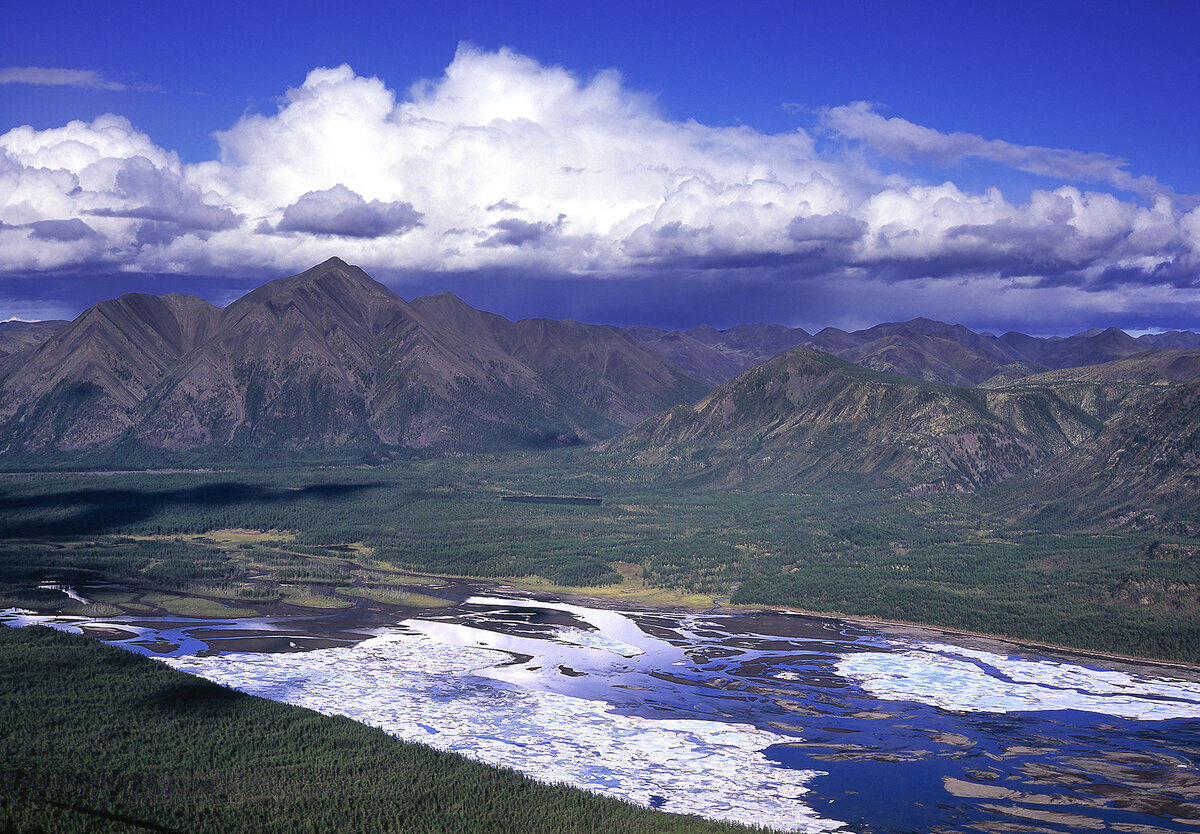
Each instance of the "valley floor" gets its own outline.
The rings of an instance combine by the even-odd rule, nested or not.
[[[47,612],[224,617],[340,610],[377,614],[452,598],[453,576],[497,579],[528,588],[659,607],[768,606],[929,626],[1132,657],[1200,664],[1200,538],[1039,523],[988,496],[949,494],[899,496],[889,489],[781,492],[718,491],[659,484],[581,450],[530,456],[483,456],[366,468],[293,466],[214,472],[0,475],[0,604]],[[575,505],[502,501],[501,497],[530,494],[599,497],[600,504]],[[54,586],[80,588],[86,605]]]

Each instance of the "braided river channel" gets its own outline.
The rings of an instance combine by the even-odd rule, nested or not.
[[[52,619],[7,610],[0,618],[11,626],[40,622],[87,633],[241,691],[359,720],[402,738],[672,812],[707,816],[802,832],[1200,832],[1200,670],[1059,653],[982,638],[769,611],[688,613],[608,608],[477,586],[452,605],[388,621],[348,613],[228,620],[170,618]]]

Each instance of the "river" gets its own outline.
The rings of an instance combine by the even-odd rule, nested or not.
[[[508,591],[475,593],[452,607],[423,611],[398,621],[364,623],[345,614],[229,620],[167,618],[55,619],[55,626],[89,633],[238,690],[360,720],[403,738],[672,812],[698,814],[805,832],[979,832],[1111,830],[1141,834],[1200,830],[1200,674],[1189,668],[1127,663],[1025,649],[997,641],[765,611],[754,613],[615,610]],[[48,620],[11,610],[0,616],[12,626]]]

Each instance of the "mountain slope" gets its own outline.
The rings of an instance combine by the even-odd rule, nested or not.
[[[37,321],[30,322],[14,320],[0,323],[0,363],[9,355],[31,349],[40,345],[70,322],[59,320]]]
[[[1173,535],[1196,535],[1195,509],[1200,501],[1200,349],[1144,352],[1103,364],[1050,371],[1014,380],[994,379],[983,387],[955,387],[870,370],[800,347],[738,376],[693,406],[681,406],[649,420],[606,446],[618,461],[646,467],[665,480],[697,486],[744,486],[754,489],[794,488],[800,485],[884,485],[910,492],[989,489],[987,504],[1011,519],[1035,516],[1048,525],[1061,520],[1152,529]]]
[[[1200,490],[1200,384],[1191,383],[1146,389],[1136,400],[1136,407],[1125,408],[1109,420],[1099,432],[1071,450],[1048,461],[1032,476],[1012,485],[1024,492],[1026,502],[1033,497],[1050,505],[1052,514],[1075,518],[1107,518],[1132,527],[1155,527],[1172,522],[1177,516],[1194,519]],[[1197,535],[1200,528],[1193,522],[1174,530],[1174,534]]]
[[[1133,526],[1154,526],[1169,521],[1179,511],[1192,516],[1200,498],[1200,349],[1154,351],[1100,365],[1052,371],[1008,383],[999,389],[1010,391],[1044,389],[1095,417],[1100,424],[1097,430],[1067,451],[1046,461],[1037,471],[1010,484],[1012,496],[1023,504],[1036,500],[1051,508],[1046,511],[1074,518],[1114,518]]]
[[[412,305],[428,322],[440,322],[439,330],[454,329],[477,340],[486,342],[541,373],[542,377],[615,423],[628,426],[681,402],[694,400],[710,391],[710,386],[664,360],[622,329],[611,326],[582,324],[571,320],[525,319],[515,322],[474,309],[450,293],[416,299]]]
[[[173,449],[209,446],[309,448],[399,448],[445,453],[592,439],[618,430],[600,414],[555,390],[532,369],[486,341],[446,326],[431,324],[417,310],[357,268],[334,259],[296,276],[271,282],[236,301],[221,313],[217,336],[184,358],[139,410],[135,438],[146,446]]]
[[[220,311],[201,299],[181,295],[157,296],[131,294],[95,305],[34,349],[13,355],[0,372],[0,451],[54,449],[72,452],[115,439],[133,425],[133,411],[180,357],[204,340],[215,327]]]
[[[1055,453],[1065,450],[1095,430],[1094,420],[1049,392],[988,392],[924,382],[901,376],[871,371],[816,351],[798,348],[743,373],[693,406],[683,405],[641,424],[607,447],[640,463],[662,466],[669,472],[719,483],[841,482],[970,489],[1000,481]]]

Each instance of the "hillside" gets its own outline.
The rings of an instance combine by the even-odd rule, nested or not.
[[[694,405],[682,405],[648,420],[603,447],[621,464],[641,467],[662,483],[761,490],[884,486],[898,495],[953,491],[982,492],[977,510],[1054,525],[1060,521],[1110,529],[1122,527],[1190,537],[1200,531],[1200,350],[1157,350],[1102,364],[1044,372],[1013,380],[995,378],[980,387],[952,386],[864,369],[826,354],[800,347],[735,377]]]
[[[739,826],[660,812],[564,786],[540,784],[516,773],[389,737],[383,731],[346,719],[243,694],[88,638],[34,627],[0,629],[0,697],[5,705],[5,726],[0,738],[0,831],[121,834],[132,832],[290,832],[301,831],[520,832],[729,832],[750,830]]]
[[[217,323],[221,311],[201,299],[177,295],[161,297],[132,294],[97,304],[32,350],[11,355],[0,371],[0,452],[51,450],[73,452],[116,440],[134,425],[133,411],[184,355],[204,341]]]
[[[920,381],[907,377],[868,370],[819,352],[800,347],[744,373],[695,404],[679,406],[632,429],[608,448],[641,464],[660,465],[670,471],[720,483],[851,482],[935,489],[973,489],[1002,480],[1053,454],[1064,451],[1096,430],[1094,419],[1045,390],[989,392]]]
[[[1013,502],[1037,503],[1045,513],[1075,519],[1105,517],[1125,526],[1153,527],[1177,523],[1179,532],[1193,535],[1200,530],[1195,522],[1200,490],[1200,349],[1149,352],[1094,367],[1054,371],[1011,382],[998,389],[1013,392],[1048,390],[1103,422],[1098,430],[1076,445],[1008,486]]]

